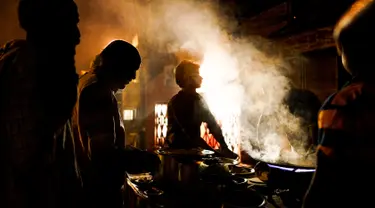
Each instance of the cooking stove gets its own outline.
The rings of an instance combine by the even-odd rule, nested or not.
[[[256,170],[257,176],[248,180],[252,188],[262,194],[267,198],[267,201],[277,208],[281,208],[285,207],[292,208],[296,207],[300,208],[302,205],[303,198],[308,188],[315,170],[314,168],[308,168],[288,166],[278,165],[264,163],[257,166],[258,170]],[[259,179],[259,175],[263,180]]]

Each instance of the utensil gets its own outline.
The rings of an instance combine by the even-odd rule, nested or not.
[[[160,149],[156,150],[156,153],[161,155],[178,156],[195,156],[208,157],[214,155],[215,153],[214,151],[202,149],[180,149],[162,148],[164,149]]]
[[[234,175],[244,177],[249,177],[255,174],[255,169],[251,168],[243,167],[235,165],[228,165],[229,171],[232,175]]]
[[[186,150],[184,149],[161,149],[156,151],[160,158],[162,162],[162,167],[159,173],[160,179],[165,183],[174,186],[182,184],[188,186],[194,183],[199,180],[199,161],[202,161],[203,158],[211,157],[215,153],[209,150],[195,149]]]
[[[144,173],[134,174],[127,173],[126,172],[127,176],[132,183],[138,186],[147,186],[153,183],[153,175],[152,177],[151,173],[147,172],[148,173]]]
[[[207,165],[223,164],[224,165],[235,165],[239,164],[239,161],[234,159],[222,157],[212,157],[210,158],[203,158],[203,163]]]
[[[153,188],[143,191],[146,196],[151,197],[159,196],[163,194],[164,192],[161,190],[154,187],[151,187]]]

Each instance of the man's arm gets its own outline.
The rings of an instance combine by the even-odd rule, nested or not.
[[[227,148],[227,144],[226,143],[221,129],[214,116],[209,109],[207,104],[206,103],[202,98],[199,102],[200,102],[199,107],[199,111],[200,111],[203,118],[202,118],[207,124],[207,126],[211,133],[220,145],[221,148]]]
[[[168,119],[167,130],[166,142],[169,147],[173,142],[174,136],[175,138],[175,130],[176,126],[175,121],[175,116],[170,103],[168,103],[167,114]]]
[[[113,109],[112,96],[110,91],[106,91],[95,85],[92,85],[83,90],[80,97],[79,104],[79,121],[81,128],[84,132],[80,133],[86,134],[89,138],[89,147],[91,157],[95,159],[97,157],[105,158],[109,156],[113,151],[116,148],[115,143],[115,139],[125,139],[123,138],[116,138],[116,129],[121,128],[122,127],[116,125],[113,114]]]
[[[168,123],[167,140],[172,144],[177,129],[181,129],[181,130],[185,135],[186,133],[186,139],[190,140],[185,142],[191,142],[195,144],[197,146],[201,147],[201,148],[210,150],[212,149],[203,139],[199,137],[195,137],[195,136],[190,134],[190,132],[195,132],[192,128],[191,130],[189,125],[185,125],[184,120],[178,120],[178,119],[175,113],[175,110],[171,101],[168,105],[167,113],[168,117]],[[183,138],[178,138],[181,139]]]
[[[86,132],[90,140],[89,145],[92,160],[101,165],[114,168],[119,171],[130,170],[140,171],[142,169],[153,171],[159,163],[157,156],[131,147],[124,147],[122,142],[116,142],[116,140],[125,140],[125,132],[119,119],[117,106],[111,91],[104,91],[97,86],[90,86],[81,95],[79,111],[80,117],[80,122],[83,128]]]

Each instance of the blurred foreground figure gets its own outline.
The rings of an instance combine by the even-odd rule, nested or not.
[[[340,91],[329,97],[323,105],[319,113],[318,125],[319,129],[319,140],[317,166],[316,172],[304,203],[304,208],[317,207],[373,207],[373,201],[375,180],[373,171],[375,167],[375,142],[374,137],[375,121],[375,64],[374,60],[375,36],[374,26],[375,18],[375,1],[357,1],[352,7],[339,21],[334,31],[334,37],[345,68],[353,77],[352,82]],[[348,171],[354,173],[349,175]]]
[[[74,58],[75,54],[75,47],[79,44],[80,34],[77,26],[79,19],[76,4],[71,0],[21,0],[18,8],[19,24],[26,32],[26,40],[16,40],[8,42],[0,51],[0,128],[1,192],[0,207],[24,208],[28,207],[49,208],[57,207],[59,174],[56,167],[55,150],[58,142],[55,136],[61,132],[64,125],[70,117],[76,100],[78,77],[76,73]]]
[[[194,63],[187,61],[182,61],[176,68],[175,74],[176,82],[182,89],[176,95],[172,97],[168,104],[168,123],[167,142],[169,143],[169,147],[173,148],[184,149],[201,148],[211,150],[213,149],[201,138],[200,129],[202,122],[205,122],[211,133],[220,145],[220,152],[223,156],[236,159],[237,155],[229,150],[227,144],[226,144],[220,127],[215,118],[210,111],[202,96],[201,96],[196,92],[196,88],[200,88],[202,81],[199,71],[200,66]]]
[[[120,89],[124,89],[126,85],[136,78],[136,72],[139,68],[141,63],[141,58],[136,48],[127,42],[120,40],[115,40],[108,45],[95,59],[89,72],[85,74],[80,78],[78,90],[78,101],[73,119],[74,126],[79,136],[77,151],[78,160],[82,169],[83,185],[87,195],[87,207],[109,208],[116,207],[122,207],[123,203],[121,192],[121,187],[124,182],[125,171],[140,172],[144,170],[151,171],[155,170],[160,162],[157,156],[131,147],[125,148],[125,132],[115,96],[115,92]]]

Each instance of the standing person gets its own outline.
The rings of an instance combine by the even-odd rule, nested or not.
[[[176,95],[172,97],[168,104],[168,124],[167,141],[171,148],[191,149],[194,148],[213,149],[201,138],[200,129],[202,122],[205,122],[211,133],[220,145],[221,153],[225,156],[231,158],[237,158],[236,154],[229,150],[221,130],[214,116],[213,116],[204,100],[196,91],[197,88],[200,88],[202,81],[199,71],[200,66],[199,65],[189,61],[183,61],[176,67],[175,76],[176,82],[181,89]]]
[[[59,132],[70,117],[76,100],[76,90],[78,79],[75,67],[75,47],[79,44],[80,34],[78,27],[79,17],[76,4],[71,0],[20,0],[18,8],[19,25],[26,31],[26,40],[12,40],[1,49],[0,63],[0,160],[2,168],[1,175],[1,193],[0,207],[24,208],[28,207],[51,208],[57,207],[57,185],[58,181],[54,158],[55,134]]]
[[[361,0],[354,3],[347,13],[340,19],[334,30],[334,38],[345,69],[351,74],[353,78],[350,84],[328,98],[323,105],[319,113],[318,125],[319,129],[319,143],[317,155],[317,168],[313,179],[304,201],[304,208],[347,207],[371,207],[372,203],[371,199],[375,193],[373,189],[375,185],[374,173],[375,161],[375,141],[373,137],[375,126],[374,118],[375,114],[375,64],[374,60],[375,34],[373,27],[375,20],[375,1]],[[353,166],[354,174],[350,176],[346,169]]]
[[[122,207],[123,202],[121,192],[121,186],[123,186],[125,170],[134,169],[140,170],[144,168],[150,171],[154,170],[159,164],[159,160],[157,156],[132,148],[125,148],[125,132],[114,93],[120,89],[124,89],[132,80],[136,78],[136,72],[139,68],[141,63],[141,58],[137,49],[129,43],[122,40],[115,40],[102,50],[96,57],[89,72],[85,74],[80,78],[78,90],[78,100],[73,118],[73,125],[78,135],[80,146],[77,147],[79,159],[83,173],[83,183],[87,196],[88,207],[109,208],[117,208]]]

